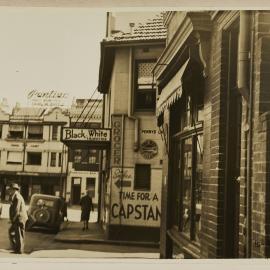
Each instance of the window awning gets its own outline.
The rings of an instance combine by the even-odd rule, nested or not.
[[[8,152],[7,161],[7,162],[16,163],[22,163],[23,157],[23,153],[18,151],[14,152]]]
[[[163,113],[165,109],[166,109],[170,106],[182,96],[182,90],[183,92],[182,85],[182,78],[190,60],[188,59],[178,71],[162,90],[162,91],[157,102],[157,107],[156,105],[157,111],[157,116],[158,116]]]
[[[9,131],[14,131],[19,132],[20,131],[24,131],[24,126],[22,125],[18,125],[13,124],[9,125]]]

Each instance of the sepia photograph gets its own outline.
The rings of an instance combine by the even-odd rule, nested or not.
[[[0,258],[6,262],[19,259],[108,259],[180,263],[184,261],[199,262],[203,259],[267,259],[270,255],[270,9],[223,8],[149,8],[145,9],[93,7],[0,5]]]

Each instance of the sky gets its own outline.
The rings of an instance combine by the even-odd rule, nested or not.
[[[96,87],[98,82],[98,74],[100,54],[100,41],[105,37],[106,29],[106,12],[94,10],[87,8],[30,8],[0,7],[0,100],[7,97],[10,107],[14,106],[17,101],[23,106],[27,106],[27,94],[30,90],[47,91],[51,90],[68,93],[69,101],[75,96],[78,98],[89,98]]]
[[[9,111],[18,103],[22,106],[28,106],[34,104],[33,99],[27,99],[28,94],[36,91],[35,93],[54,91],[64,93],[68,96],[64,103],[70,105],[73,98],[90,98],[98,83],[98,76],[100,57],[100,42],[105,38],[106,32],[106,9],[76,8],[50,7],[45,8],[23,7],[0,7],[0,103],[4,97],[8,100]],[[139,22],[143,23],[148,19],[155,17],[158,12],[133,12],[112,12],[116,18],[114,25],[117,30],[130,31],[129,22],[134,22],[136,26]],[[98,93],[93,97],[102,97]],[[39,100],[35,105],[39,104]]]

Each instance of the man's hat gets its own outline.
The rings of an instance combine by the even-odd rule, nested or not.
[[[12,183],[10,186],[11,189],[14,189],[19,190],[20,188],[18,184],[16,183]]]

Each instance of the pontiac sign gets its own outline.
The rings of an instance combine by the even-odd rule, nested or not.
[[[89,129],[85,128],[73,128],[65,127],[63,128],[62,129],[62,134],[61,139],[62,141],[67,143],[68,142],[94,142],[99,143],[97,142],[102,142],[107,143],[105,142],[110,142],[110,129],[90,128]]]

